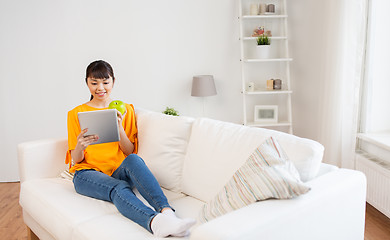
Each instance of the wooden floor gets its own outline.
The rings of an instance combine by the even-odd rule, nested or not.
[[[366,213],[365,234],[365,240],[390,240],[390,219],[388,218],[369,204],[367,204],[366,207]]]
[[[19,197],[20,183],[0,183],[0,239],[9,240],[23,240],[27,239],[27,230],[24,224],[22,216],[22,211],[18,201]]]
[[[0,183],[0,240],[27,240],[27,231],[23,222],[21,208],[18,203],[20,184],[18,183]],[[375,209],[371,205],[367,204],[366,213],[365,240],[390,240],[390,219]]]

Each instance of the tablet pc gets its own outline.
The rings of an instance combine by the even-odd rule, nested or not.
[[[98,141],[91,144],[91,145],[96,144],[112,142],[116,142],[120,140],[118,124],[117,115],[117,110],[113,109],[109,109],[105,110],[99,110],[95,111],[79,112],[78,115],[79,122],[81,129],[89,128],[85,136],[95,134],[99,136]]]

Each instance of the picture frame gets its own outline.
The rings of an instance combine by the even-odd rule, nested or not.
[[[277,123],[278,121],[278,106],[276,105],[256,105],[254,111],[254,121],[258,123]]]

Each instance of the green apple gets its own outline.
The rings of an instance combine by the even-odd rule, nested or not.
[[[126,110],[126,106],[125,103],[119,100],[116,100],[112,101],[109,105],[109,109],[117,109],[122,115],[124,114]]]

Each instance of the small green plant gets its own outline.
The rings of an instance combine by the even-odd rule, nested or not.
[[[173,108],[166,107],[166,110],[162,112],[165,113],[163,114],[175,116],[179,116],[178,112]]]
[[[263,35],[260,35],[257,39],[257,44],[260,45],[269,45],[271,44],[270,40],[267,35],[261,34]]]

